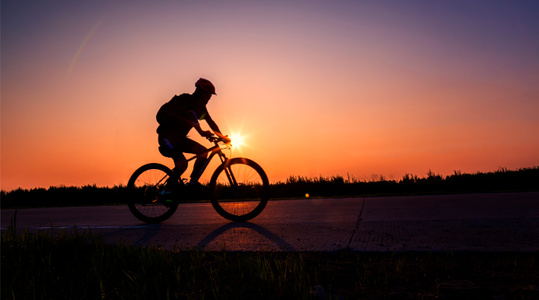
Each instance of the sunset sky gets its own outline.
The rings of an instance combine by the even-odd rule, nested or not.
[[[377,1],[373,0],[339,1],[203,1],[169,0],[151,1],[1,0],[1,189],[97,184],[101,186],[125,185],[133,171],[143,163],[160,162],[172,167],[172,161],[158,153],[155,115],[160,106],[176,94],[194,92],[194,82],[201,77],[211,80],[218,91],[208,105],[208,109],[225,134],[242,134],[246,144],[233,150],[233,156],[245,156],[258,162],[266,171],[271,181],[285,180],[290,175],[312,177],[341,175],[369,181],[376,174],[398,181],[406,172],[424,177],[430,171],[447,176],[457,170],[468,173],[496,171],[500,167],[515,169],[539,165],[539,1],[459,1]],[[208,146],[193,130],[189,135]]]

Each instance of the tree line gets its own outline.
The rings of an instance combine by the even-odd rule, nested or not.
[[[466,193],[529,191],[539,191],[539,166],[514,170],[503,168],[493,172],[468,174],[457,171],[445,177],[430,171],[423,177],[406,173],[400,180],[388,180],[383,175],[374,176],[369,180],[362,180],[347,176],[347,178],[339,176],[309,178],[300,176],[291,176],[284,181],[275,182],[270,185],[270,198],[275,199],[282,199],[316,197],[342,197],[365,196]],[[125,204],[129,197],[127,186],[99,187],[94,184],[80,187],[68,186],[28,189],[19,189],[7,192],[1,191],[1,205],[2,209],[13,208],[46,207],[81,206]]]

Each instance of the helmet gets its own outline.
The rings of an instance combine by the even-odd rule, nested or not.
[[[201,89],[212,94],[216,95],[214,86],[209,80],[202,78],[200,78],[196,83],[195,85],[196,87]]]

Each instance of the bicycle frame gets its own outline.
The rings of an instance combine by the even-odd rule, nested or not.
[[[192,189],[188,187],[183,194],[183,180],[178,176],[167,166],[157,163],[146,164],[137,169],[129,179],[128,188],[132,193],[128,203],[128,207],[135,217],[142,221],[149,223],[159,223],[171,217],[178,207],[180,200],[185,199],[209,196],[213,207],[222,217],[232,221],[246,221],[252,219],[262,212],[268,201],[268,191],[269,185],[267,177],[263,169],[255,162],[246,158],[233,158],[226,154],[224,150],[230,148],[229,139],[211,137],[207,139],[215,144],[202,153],[188,158],[187,162],[194,160],[201,156],[207,158],[201,162],[200,170],[190,179],[197,182],[200,176],[204,173],[209,163],[215,155],[219,156],[221,163],[212,174],[207,192],[201,192],[198,196],[196,187]]]
[[[196,178],[196,182],[201,177],[205,170],[208,165],[216,154],[218,154],[221,161],[221,163],[225,163],[228,158],[223,152],[220,143],[221,139],[215,138],[211,138],[210,141],[212,141],[215,145],[206,151],[200,154],[206,154],[210,153],[209,157],[206,160],[200,170],[199,174],[195,174]],[[232,185],[236,186],[237,184],[236,180],[231,170],[227,167],[225,170],[228,179]],[[194,160],[199,156],[195,155],[188,159],[187,158],[187,162]]]

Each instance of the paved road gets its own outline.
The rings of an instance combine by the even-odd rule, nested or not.
[[[389,197],[363,198],[318,199],[270,201],[262,214],[248,223],[234,223],[221,218],[209,204],[182,204],[172,218],[160,225],[148,225],[140,222],[132,216],[126,206],[66,208],[28,209],[19,210],[17,216],[17,227],[33,230],[46,230],[51,226],[70,229],[75,226],[101,233],[105,240],[112,243],[122,242],[134,245],[161,245],[168,249],[190,249],[197,247],[206,250],[255,251],[331,251],[347,249],[361,251],[539,251],[539,192],[517,193]],[[2,230],[9,226],[14,210],[1,210]]]

